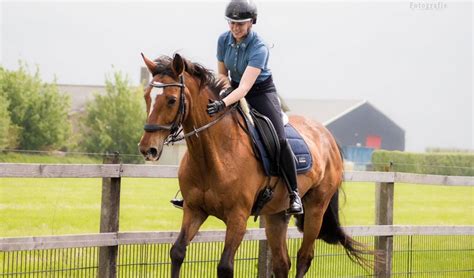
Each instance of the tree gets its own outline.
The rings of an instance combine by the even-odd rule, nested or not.
[[[8,101],[8,108],[14,128],[17,132],[11,132],[12,136],[17,133],[18,137],[18,146],[20,149],[35,150],[54,150],[65,146],[66,142],[70,135],[71,127],[68,117],[68,113],[70,105],[68,96],[60,94],[55,83],[49,84],[42,81],[39,74],[38,68],[34,75],[30,74],[26,65],[20,63],[20,68],[16,71],[9,71],[0,67],[0,92]]]
[[[14,147],[14,143],[16,138],[16,134],[14,132],[14,126],[11,122],[11,118],[8,109],[9,102],[3,94],[0,94],[0,149],[2,149]]]
[[[128,79],[119,72],[113,74],[114,80],[106,79],[106,92],[104,95],[96,94],[94,100],[86,104],[86,114],[80,121],[80,126],[82,137],[80,145],[85,151],[97,153],[113,152],[117,151],[122,154],[132,154],[138,156],[127,156],[123,157],[124,161],[129,162],[136,162],[144,160],[139,155],[137,146],[143,131],[143,125],[146,114],[142,94],[142,88],[130,88]]]

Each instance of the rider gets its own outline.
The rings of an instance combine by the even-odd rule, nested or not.
[[[221,100],[216,100],[208,104],[207,111],[209,115],[215,114],[244,97],[253,108],[270,119],[274,126],[281,145],[280,165],[282,174],[288,189],[290,198],[287,214],[303,214],[303,207],[298,193],[296,168],[293,154],[285,135],[284,127],[281,116],[281,108],[273,81],[271,71],[267,66],[269,57],[269,50],[258,34],[252,30],[252,26],[257,20],[257,7],[251,0],[232,0],[228,4],[225,11],[225,17],[228,22],[230,30],[219,36],[217,49],[218,73],[226,77],[230,76],[233,91]]]

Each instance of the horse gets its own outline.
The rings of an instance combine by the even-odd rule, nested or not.
[[[227,78],[217,77],[202,65],[190,61],[177,54],[172,57],[164,56],[151,60],[142,53],[142,58],[153,78],[144,90],[147,114],[145,129],[138,148],[147,161],[156,161],[160,158],[164,144],[182,139],[186,140],[187,150],[180,163],[178,174],[179,185],[184,200],[182,226],[179,235],[170,252],[172,264],[170,277],[179,277],[181,266],[184,260],[187,247],[207,217],[211,215],[221,219],[226,225],[224,250],[217,268],[218,277],[233,277],[233,267],[235,254],[246,232],[246,225],[258,193],[269,183],[275,183],[273,198],[259,211],[265,222],[265,232],[272,256],[272,270],[275,277],[287,277],[291,266],[286,243],[286,239],[289,217],[285,214],[289,196],[283,181],[277,177],[266,176],[260,163],[254,155],[251,139],[245,129],[243,117],[232,107],[214,117],[207,115],[206,106],[210,100],[218,99],[220,91],[230,86]],[[313,166],[307,173],[298,175],[298,187],[304,207],[304,214],[296,216],[298,229],[303,232],[303,240],[297,255],[297,277],[303,277],[310,267],[314,254],[315,240],[319,238],[329,243],[342,245],[351,259],[362,265],[367,259],[363,256],[367,250],[343,231],[338,218],[338,192],[343,180],[343,161],[340,149],[331,133],[321,124],[300,116],[290,116],[290,122],[301,134],[312,152]]]

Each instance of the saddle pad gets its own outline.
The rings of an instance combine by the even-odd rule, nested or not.
[[[309,149],[306,143],[302,137],[299,133],[294,127],[289,124],[286,124],[285,129],[286,137],[290,144],[292,150],[295,156],[296,167],[297,169],[297,173],[304,173],[308,171],[312,166],[312,157]]]
[[[286,137],[295,156],[295,162],[297,173],[300,174],[307,172],[312,166],[312,159],[310,151],[307,145],[304,140],[295,128],[290,124],[286,124],[285,129]],[[262,140],[259,133],[253,125],[249,125],[249,130],[256,148],[258,152],[262,162],[264,170],[267,176],[276,175],[272,171],[272,163]]]

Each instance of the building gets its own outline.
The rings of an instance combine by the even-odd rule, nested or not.
[[[322,123],[330,130],[341,146],[352,146],[367,147],[376,149],[395,150],[403,151],[405,148],[405,131],[392,120],[366,100],[351,100],[303,99],[287,99],[285,102],[289,109],[288,114],[297,114],[305,116]]]
[[[297,114],[305,116],[322,123],[329,129],[343,149],[345,159],[353,162],[361,167],[355,167],[358,169],[365,169],[366,165],[370,165],[371,159],[371,155],[374,149],[396,150],[403,151],[405,148],[405,131],[386,115],[366,100],[337,100],[319,99],[315,100],[305,99],[287,99],[285,102],[289,110],[288,114]]]
[[[57,85],[59,91],[68,95],[71,99],[71,109],[69,113],[71,115],[85,111],[85,108],[87,101],[92,101],[94,98],[94,94],[104,94],[106,90],[105,91],[105,86],[91,85],[81,85],[61,84]]]

